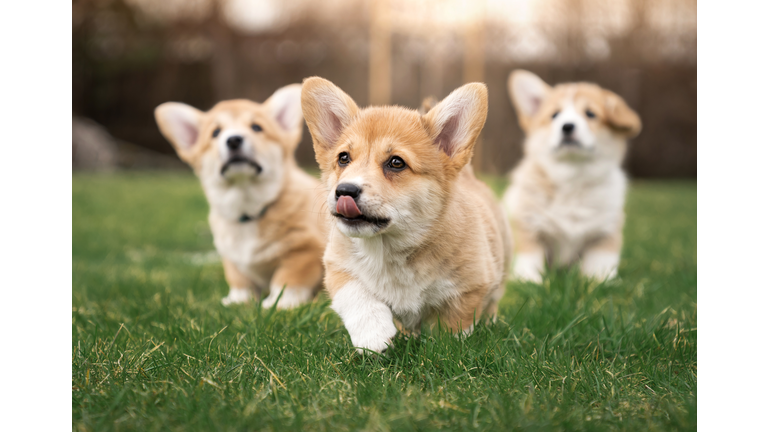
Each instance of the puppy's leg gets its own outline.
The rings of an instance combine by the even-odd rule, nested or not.
[[[262,302],[263,308],[270,308],[277,302],[277,309],[290,309],[311,301],[322,277],[322,264],[321,259],[322,251],[308,249],[290,254],[283,258],[272,278],[270,285],[270,293]]]
[[[466,292],[446,305],[439,313],[440,323],[457,335],[460,333],[467,335],[471,334],[474,328],[475,321],[479,321],[483,316],[483,300],[487,291],[481,288],[477,288]],[[484,309],[489,310],[488,305]]]
[[[363,348],[378,352],[383,352],[391,342],[391,338],[395,336],[397,330],[393,322],[393,316],[389,306],[375,298],[357,281],[342,277],[330,277],[325,279],[329,287],[328,291],[332,296],[331,308],[338,313],[350,335],[352,343],[359,353],[364,353]],[[346,283],[341,288],[330,286],[334,280],[347,279]]]
[[[505,289],[506,282],[502,281],[487,298],[484,310],[484,314],[490,321],[495,322],[497,317],[498,307],[498,303],[503,296]]]
[[[546,252],[544,247],[536,237],[535,233],[525,229],[518,223],[512,222],[512,229],[515,248],[515,252],[513,258],[513,265],[511,273],[511,279],[541,283],[544,266]]]
[[[421,330],[421,317],[415,314],[411,316],[403,316],[398,319],[396,318],[394,322],[397,330],[407,337],[419,337]]]
[[[225,274],[225,278],[230,287],[229,294],[221,300],[222,304],[226,306],[234,304],[244,303],[250,301],[253,297],[254,289],[254,285],[251,280],[244,275],[237,269],[235,265],[226,259],[222,259]]]
[[[587,247],[584,251],[580,265],[581,272],[588,277],[594,278],[600,281],[616,277],[619,263],[622,244],[622,235],[620,231],[603,238]]]

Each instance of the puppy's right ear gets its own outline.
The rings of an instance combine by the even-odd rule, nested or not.
[[[533,73],[523,70],[515,70],[509,75],[508,82],[508,92],[517,112],[520,125],[523,130],[527,132],[531,121],[541,107],[544,100],[548,95],[552,88]]]
[[[189,163],[191,159],[195,145],[198,140],[200,129],[200,124],[203,113],[193,107],[182,103],[172,102],[168,102],[160,105],[155,109],[155,118],[161,132],[164,136],[173,146],[182,160]]]
[[[446,165],[450,174],[455,175],[470,161],[476,141],[486,121],[488,107],[487,88],[483,83],[469,83],[455,90],[422,117],[423,124],[436,147],[447,156]]]
[[[343,130],[348,126],[359,110],[353,99],[329,81],[318,77],[312,77],[304,80],[301,95],[301,107],[307,124],[313,139],[316,156],[320,163],[320,156],[336,146]]]

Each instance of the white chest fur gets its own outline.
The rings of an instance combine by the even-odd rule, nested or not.
[[[239,222],[241,216],[258,217],[267,205],[276,199],[282,187],[282,180],[261,179],[257,182],[246,181],[230,184],[217,180],[209,183],[203,182],[203,186],[211,206],[209,220],[216,248],[219,254],[234,264],[239,270],[261,286],[268,286],[273,270],[268,264],[274,259],[278,245],[266,242],[255,221]]]
[[[569,264],[576,260],[586,244],[611,233],[620,228],[623,221],[623,210],[626,187],[626,178],[618,166],[601,169],[592,166],[592,172],[579,172],[573,169],[567,172],[564,168],[550,176],[554,185],[551,196],[526,183],[526,179],[515,177],[513,185],[504,199],[510,213],[521,219],[529,229],[536,231],[548,244],[556,264]]]
[[[352,258],[345,265],[344,270],[355,277],[369,294],[390,307],[394,315],[408,327],[417,326],[429,308],[439,306],[455,294],[453,290],[454,284],[440,274],[438,269],[427,271],[417,269],[408,263],[408,252],[398,252],[397,247],[381,236],[370,238],[353,238]]]
[[[211,212],[209,219],[211,223],[215,246],[220,255],[235,265],[240,272],[246,275],[260,287],[268,286],[274,269],[271,263],[277,254],[277,245],[266,242],[261,238],[258,228],[253,221],[245,223],[225,221]]]

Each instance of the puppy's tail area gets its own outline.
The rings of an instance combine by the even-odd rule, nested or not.
[[[433,96],[428,96],[423,100],[421,105],[418,111],[420,115],[424,115],[430,111],[439,101]]]

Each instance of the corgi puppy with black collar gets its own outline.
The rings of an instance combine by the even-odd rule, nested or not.
[[[475,177],[469,164],[476,140],[485,122],[487,111],[487,91],[484,84],[472,83],[457,89],[423,115],[414,110],[392,106],[359,108],[349,96],[329,81],[315,77],[305,80],[302,91],[302,108],[313,139],[316,157],[321,169],[328,210],[333,219],[324,261],[326,273],[325,286],[332,300],[331,307],[338,313],[358,351],[383,352],[397,331],[393,319],[397,319],[402,330],[418,334],[422,324],[439,322],[455,333],[470,333],[476,320],[495,316],[498,301],[504,293],[505,271],[511,251],[511,239],[502,210],[490,189]]]
[[[183,103],[169,102],[158,106],[155,111],[156,120],[162,133],[172,144],[180,157],[192,167],[199,178],[210,206],[209,221],[216,248],[222,259],[226,279],[229,285],[229,294],[221,300],[224,306],[266,296],[262,302],[264,307],[290,308],[310,301],[322,285],[322,256],[326,243],[327,211],[319,182],[301,170],[295,161],[294,152],[301,139],[303,122],[301,107],[301,85],[294,84],[279,89],[263,104],[245,100],[223,100],[206,113]]]
[[[516,249],[511,273],[514,279],[541,282],[546,261],[555,266],[578,264],[583,275],[601,280],[616,277],[620,259],[627,179],[620,166],[627,150],[627,140],[636,136],[641,130],[641,120],[618,94],[589,83],[566,83],[551,87],[534,74],[520,69],[509,74],[508,89],[521,126],[526,135],[523,159],[510,175],[511,184],[504,193],[503,201],[510,219]]]

